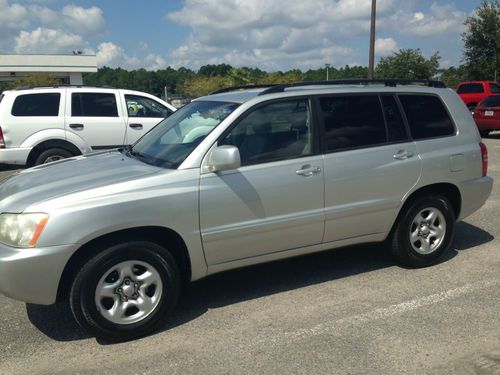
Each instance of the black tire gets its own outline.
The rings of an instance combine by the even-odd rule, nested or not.
[[[51,148],[42,152],[36,159],[34,165],[39,165],[58,160],[71,157],[74,156],[72,153],[65,149],[59,148]]]
[[[412,201],[398,217],[398,221],[392,235],[392,252],[398,262],[405,266],[415,268],[428,266],[437,262],[450,248],[453,242],[455,222],[455,215],[452,207],[449,201],[445,197],[438,195],[430,195],[416,198]],[[429,225],[425,225],[430,222],[425,220],[430,212],[440,212],[442,220],[439,217]],[[434,237],[432,230],[441,225],[441,220],[445,225],[444,233],[439,237]],[[419,227],[416,223],[420,220],[424,222],[423,227]],[[410,232],[418,234],[412,239]],[[425,249],[426,245],[430,248]],[[428,216],[429,220],[433,220]]]
[[[490,130],[479,130],[479,132],[481,136],[482,137],[484,138],[488,136],[490,132]]]
[[[123,341],[146,335],[158,329],[173,311],[177,303],[181,282],[178,266],[170,253],[164,248],[155,243],[144,241],[131,241],[117,244],[107,248],[86,262],[76,276],[73,282],[70,293],[70,304],[73,315],[80,326],[93,336],[113,341]],[[142,288],[141,282],[135,272],[141,270],[142,265],[146,265],[145,269],[155,271],[158,279],[153,292],[153,296],[158,296],[154,303],[151,297],[147,302],[155,306],[145,316],[141,317],[142,307],[134,309],[133,303],[139,303],[135,306],[141,306],[141,301],[146,301],[148,292],[151,286]],[[97,307],[98,294],[105,288],[100,288],[99,293],[96,288],[109,282],[114,296],[107,301],[105,296]],[[133,263],[134,274],[121,279],[114,269],[120,265]],[[131,310],[132,315],[117,318],[122,324],[112,321],[107,316],[113,309],[129,305],[117,315],[124,315]],[[125,296],[125,288],[133,288],[125,285],[128,277],[135,284],[136,290],[133,296]],[[130,318],[139,320],[124,322]],[[113,275],[117,276],[117,280],[113,280]],[[120,284],[114,290],[116,283]],[[119,289],[124,294],[118,294]]]

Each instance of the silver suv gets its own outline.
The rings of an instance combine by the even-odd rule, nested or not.
[[[399,263],[413,268],[435,264],[452,245],[455,223],[483,206],[492,189],[492,179],[487,176],[487,154],[469,111],[455,92],[433,81],[416,86],[403,81],[328,82],[227,89],[198,99],[169,116],[131,147],[68,159],[28,169],[0,184],[0,291],[10,297],[37,304],[51,304],[67,298],[77,322],[93,335],[118,340],[141,336],[156,330],[174,310],[182,284],[221,271],[349,245],[387,241]]]

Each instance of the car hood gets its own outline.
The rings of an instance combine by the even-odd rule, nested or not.
[[[95,188],[106,186],[125,181],[129,181],[160,172],[161,168],[152,166],[126,156],[116,150],[92,155],[68,159],[24,170],[0,182],[0,212],[21,212],[31,205],[61,196]]]

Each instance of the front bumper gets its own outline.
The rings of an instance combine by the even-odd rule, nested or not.
[[[0,149],[0,164],[5,164],[26,165],[27,163],[28,157],[32,149],[31,147],[27,148],[19,148],[10,148]]]
[[[60,279],[65,266],[67,262],[79,245],[76,244],[39,248],[18,249],[0,243],[0,293],[15,299],[30,303],[46,305],[55,303]]]

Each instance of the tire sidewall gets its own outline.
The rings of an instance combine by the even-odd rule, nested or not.
[[[167,317],[173,310],[177,302],[179,290],[179,274],[175,262],[169,253],[162,247],[152,243],[139,241],[135,241],[112,246],[99,254],[86,263],[75,279],[70,295],[70,301],[74,316],[83,328],[96,336],[116,340],[129,339],[145,335],[156,329],[161,321]],[[95,293],[98,282],[102,276],[118,263],[130,260],[136,260],[146,262],[156,269],[160,275],[163,287],[161,297],[158,305],[152,313],[139,322],[128,324],[117,324],[109,321],[102,316],[98,310],[95,301]]]
[[[422,267],[436,263],[451,247],[454,235],[455,215],[450,203],[446,198],[439,196],[429,196],[418,199],[410,205],[403,217],[396,233],[399,251],[398,255],[404,264],[412,266]],[[416,216],[423,210],[429,208],[434,208],[439,210],[444,217],[446,222],[446,230],[444,239],[436,250],[428,254],[422,254],[416,251],[413,247],[410,240],[410,232],[411,226]]]
[[[61,156],[63,159],[66,158],[72,157],[73,155],[72,153],[64,149],[60,148],[51,148],[49,149],[44,151],[37,157],[35,161],[35,165],[40,165],[45,163],[48,157],[55,156]]]

